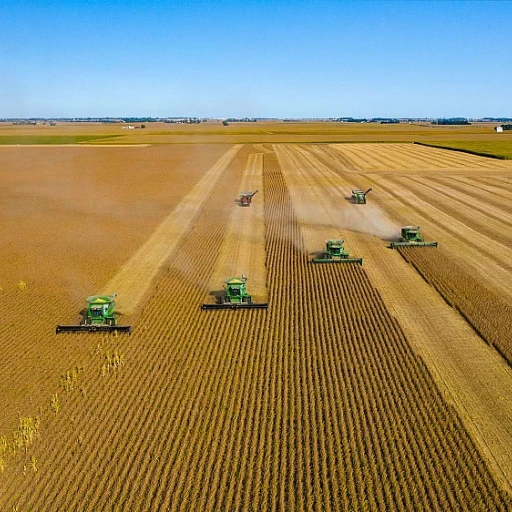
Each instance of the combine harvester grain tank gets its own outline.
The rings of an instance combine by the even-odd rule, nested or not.
[[[336,239],[326,240],[326,248],[322,256],[311,260],[312,263],[357,263],[361,265],[363,264],[363,258],[358,258],[350,257],[348,252],[345,249],[343,245],[345,241]]]
[[[439,242],[435,241],[425,242],[422,236],[419,232],[420,228],[419,226],[405,226],[401,228],[401,236],[400,241],[395,242],[391,242],[390,247],[394,249],[400,247],[437,247]]]
[[[116,304],[114,300],[118,293],[110,295],[96,295],[88,297],[86,301],[88,304],[87,310],[82,321],[79,325],[57,325],[55,332],[57,334],[63,332],[123,332],[131,335],[132,326],[121,326],[117,324],[117,317],[115,313]]]
[[[225,280],[224,294],[220,299],[220,303],[208,303],[202,304],[201,309],[204,310],[210,310],[229,309],[233,310],[238,309],[268,309],[268,303],[253,303],[253,299],[247,290],[246,284],[247,278],[243,273],[242,276],[230,277]]]

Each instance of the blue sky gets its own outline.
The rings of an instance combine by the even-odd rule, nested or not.
[[[0,7],[0,117],[146,116],[197,116],[214,117],[247,116],[278,117],[387,116],[391,117],[512,116],[512,52],[510,48],[512,1],[360,1],[240,1],[66,0],[2,0]]]

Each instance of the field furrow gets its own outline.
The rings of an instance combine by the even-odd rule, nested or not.
[[[505,214],[512,215],[512,194],[508,194],[508,198],[505,193],[500,193],[498,188],[494,187],[484,187],[479,184],[472,178],[467,178],[450,176],[444,177],[430,176],[429,180],[444,187],[461,192],[471,201],[473,199],[481,202],[488,211],[490,210],[498,215]]]

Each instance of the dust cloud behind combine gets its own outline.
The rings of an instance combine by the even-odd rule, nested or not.
[[[308,253],[315,254],[323,248],[326,239],[335,238],[345,238],[347,231],[362,233],[387,241],[396,240],[400,232],[400,226],[389,218],[383,210],[377,205],[369,203],[362,205],[354,204],[346,198],[351,196],[351,192],[342,176],[324,166],[319,161],[311,160],[304,167],[304,160],[300,161],[294,151],[282,146],[277,146],[277,155],[292,198],[297,218],[302,227],[302,233]],[[301,156],[309,156],[302,151]],[[346,242],[350,247],[350,239]]]
[[[374,204],[367,204],[365,205],[350,205],[350,208],[341,208],[336,215],[336,223],[343,229],[364,233],[380,238],[387,241],[395,240],[399,234],[401,228],[397,223],[393,222],[379,206]]]

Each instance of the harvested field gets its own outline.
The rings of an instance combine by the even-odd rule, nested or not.
[[[242,146],[234,146],[206,173],[190,192],[152,234],[146,243],[128,260],[114,277],[106,286],[102,293],[106,294],[113,290],[119,293],[118,305],[120,314],[132,314],[139,304],[147,289],[160,268],[173,252],[183,235],[188,232],[201,210],[203,198],[212,193],[216,183],[236,154]]]
[[[500,217],[506,225],[511,167],[489,168],[477,156],[474,168],[464,155],[451,166],[440,159],[439,149],[398,147],[396,154],[385,145],[368,148],[308,145],[203,146],[92,149],[98,160],[84,163],[76,148],[56,148],[34,174],[28,157],[21,174],[3,171],[2,205],[12,218],[6,229],[17,256],[13,262],[8,250],[0,250],[4,284],[0,299],[9,314],[0,324],[0,344],[11,349],[0,373],[0,387],[6,415],[0,425],[5,438],[0,509],[39,510],[505,510],[511,509],[512,377],[510,368],[400,255],[385,246],[403,223],[419,223],[428,239],[436,239],[457,265],[506,301],[511,278],[505,265],[509,241],[499,240]],[[126,299],[122,322],[134,325],[133,335],[51,335],[56,322],[74,319],[89,289],[109,289],[115,285]],[[269,310],[202,312],[199,307],[229,274],[247,273],[252,294],[269,302]],[[142,203],[139,214],[111,220],[106,206],[88,195],[67,201],[65,185],[57,199],[49,193],[61,181],[83,178],[86,169],[94,169],[92,180],[105,203],[115,168],[120,187],[111,191],[112,213],[123,205],[129,215]],[[341,233],[351,254],[365,258],[363,264],[310,265],[309,256]],[[66,286],[74,262],[84,260],[83,284],[70,299]],[[484,239],[500,242],[494,246],[474,244],[469,264],[464,256],[472,235],[485,227]],[[351,188],[374,187],[365,206],[347,202]],[[242,190],[259,190],[250,208],[242,208],[234,201]],[[70,153],[80,172],[69,177],[63,163]],[[85,240],[72,246],[72,223],[76,220]],[[102,218],[110,236],[94,238],[94,228]],[[457,201],[457,208],[443,209],[443,197]],[[95,204],[106,209],[99,218],[89,216]],[[22,168],[18,160],[4,161],[4,169]],[[3,148],[0,158],[20,148]],[[32,222],[15,231],[22,218]],[[91,247],[103,250],[87,259]],[[62,250],[60,265],[50,265]],[[486,211],[485,200],[498,197]],[[44,230],[58,222],[56,231]]]

